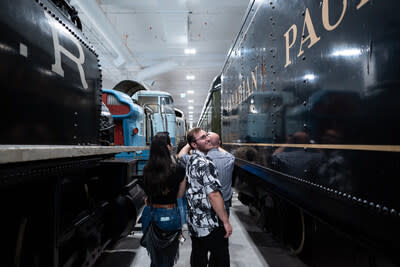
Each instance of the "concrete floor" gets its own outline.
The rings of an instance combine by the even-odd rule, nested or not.
[[[269,266],[273,267],[277,266],[306,267],[299,259],[294,256],[271,237],[270,234],[264,232],[256,224],[254,218],[250,215],[247,207],[240,203],[237,198],[237,194],[234,194],[232,203],[230,220],[233,228],[233,233],[229,240],[229,244],[231,267],[247,266],[256,267]],[[141,230],[141,225],[137,224],[135,230],[132,235],[120,240],[113,248],[105,251],[99,260],[95,267],[137,267],[150,266],[150,259],[145,248],[140,246],[139,241],[142,235]],[[180,257],[175,267],[185,267],[190,266],[191,240],[186,225],[183,231],[186,241],[180,247]]]

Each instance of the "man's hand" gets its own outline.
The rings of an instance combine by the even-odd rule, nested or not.
[[[232,227],[230,223],[229,224],[229,220],[227,223],[224,223],[224,227],[226,232],[226,235],[223,237],[225,238],[229,238],[229,237],[232,233]]]

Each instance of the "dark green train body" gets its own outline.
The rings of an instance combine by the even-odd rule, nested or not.
[[[400,97],[400,18],[397,14],[400,3],[396,1],[345,0],[341,1],[309,1],[305,0],[277,1],[251,1],[242,27],[227,59],[221,74],[221,134],[224,144],[236,157],[236,187],[239,192],[239,198],[259,213],[263,225],[291,247],[298,248],[297,252],[312,266],[376,266],[391,266],[390,262],[399,263],[396,254],[399,248],[400,199],[396,185],[400,170],[400,106],[397,102]]]

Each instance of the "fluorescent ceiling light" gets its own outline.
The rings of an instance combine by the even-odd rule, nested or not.
[[[188,100],[189,103],[194,103],[194,100]]]
[[[194,90],[188,90],[187,93],[190,94],[194,94]]]
[[[194,80],[195,78],[195,76],[193,75],[187,75],[186,78],[188,80]]]
[[[193,114],[193,111],[189,111],[189,114]]]
[[[196,54],[196,49],[190,48],[192,49],[189,48],[184,50],[185,54],[190,54],[191,55]]]
[[[186,94],[185,93],[181,93],[180,96],[181,98],[185,98],[186,96]]]
[[[194,109],[194,107],[192,106],[188,106],[188,109]]]

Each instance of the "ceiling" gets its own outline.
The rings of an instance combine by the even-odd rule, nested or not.
[[[185,114],[188,121],[193,121],[191,127],[195,126],[200,114],[212,81],[221,71],[229,51],[243,22],[243,18],[248,7],[249,0],[71,0],[70,4],[78,10],[83,26],[83,31],[90,41],[99,55],[103,78],[103,88],[111,89],[122,80],[134,80],[146,84],[152,90],[167,91],[173,96],[176,108],[181,109]],[[185,49],[196,49],[196,54],[185,54]],[[194,76],[190,81],[187,76]]]

